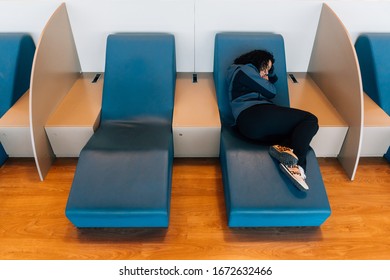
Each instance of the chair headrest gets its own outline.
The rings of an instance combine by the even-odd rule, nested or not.
[[[0,117],[29,89],[32,64],[35,52],[35,45],[30,35],[23,33],[0,33],[0,113]]]
[[[150,118],[171,121],[173,111],[174,95],[176,76],[175,41],[173,34],[157,33],[120,33],[109,35],[107,40],[106,59],[102,106],[102,121],[132,120]]]

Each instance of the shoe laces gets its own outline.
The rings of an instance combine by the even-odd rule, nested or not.
[[[283,152],[286,151],[293,151],[291,148],[279,145],[275,145],[277,149],[278,149]]]
[[[302,179],[306,179],[306,177],[304,169],[299,165],[293,165],[295,166],[290,166],[290,171],[292,174],[300,176]]]

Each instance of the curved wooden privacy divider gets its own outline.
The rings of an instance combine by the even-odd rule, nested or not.
[[[40,178],[42,181],[47,173],[55,157],[45,131],[44,127],[49,117],[61,100],[66,94],[80,75],[81,69],[79,60],[65,4],[63,2],[53,14],[44,29],[39,40],[34,60],[31,80],[30,99],[30,124],[34,155]]]
[[[33,157],[29,119],[29,90],[27,90],[17,102],[3,115],[0,113],[0,145],[0,165],[9,157]],[[38,38],[49,17],[58,6],[57,1],[0,1],[0,33],[21,33],[30,35],[33,39]],[[30,83],[30,75],[27,79],[28,87]],[[8,79],[8,74],[2,77]],[[20,59],[24,62],[23,55]],[[20,86],[20,81],[15,82]]]
[[[349,128],[339,154],[338,159],[352,181],[354,177],[359,159],[362,140],[363,114],[363,93],[359,67],[358,62],[354,48],[348,33],[341,21],[327,5],[323,4],[319,23],[311,57],[308,69],[309,74],[348,124]]]
[[[372,74],[379,75],[385,74],[383,77],[384,81],[389,79],[389,74],[386,74],[386,57],[388,54],[388,47],[384,47],[385,51],[385,56],[378,57],[376,52],[374,60],[371,54],[361,53],[357,49],[357,54],[359,61],[362,78],[364,107],[364,116],[363,139],[360,155],[360,157],[382,157],[384,153],[388,150],[390,143],[390,116],[377,104],[369,96],[369,90],[365,84],[369,81]],[[361,35],[365,36],[369,34],[390,34],[390,1],[353,1],[353,10],[350,6],[350,3],[343,1],[332,1],[329,5],[336,13],[346,27],[356,47],[357,40]],[[381,70],[377,71],[367,68],[367,62],[371,62],[376,61]],[[372,41],[368,45],[372,48]],[[364,70],[368,71],[365,76]],[[390,92],[387,89],[386,93]]]

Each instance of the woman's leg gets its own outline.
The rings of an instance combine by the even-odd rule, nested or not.
[[[306,167],[306,155],[309,149],[311,140],[318,131],[318,120],[316,116],[308,112],[297,109],[269,104],[262,104],[253,106],[241,112],[237,120],[237,127],[241,134],[250,139],[259,141],[265,144],[274,145],[272,144],[286,145],[293,149],[299,160],[298,164],[304,168]]]

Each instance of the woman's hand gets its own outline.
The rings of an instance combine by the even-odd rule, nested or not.
[[[269,80],[268,74],[264,74],[262,75],[259,76],[264,79]]]
[[[268,75],[271,70],[273,66],[272,62],[271,61],[270,59],[267,64],[262,67],[259,72],[260,73],[260,77],[264,79],[269,80]]]

